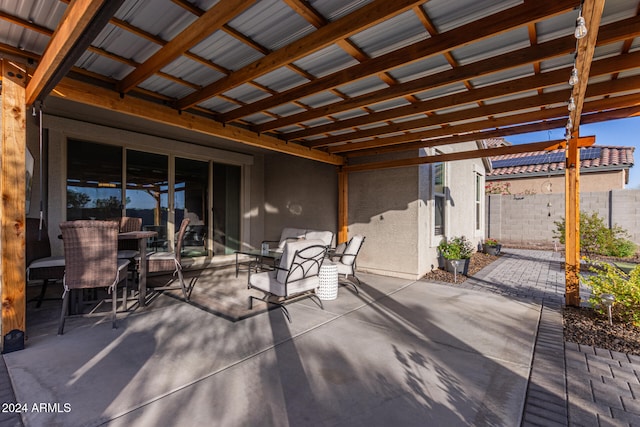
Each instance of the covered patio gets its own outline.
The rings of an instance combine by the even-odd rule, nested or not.
[[[62,404],[104,381],[107,398],[72,401],[73,412],[47,415],[77,425],[162,420],[170,412],[186,417],[197,412],[203,421],[225,416],[231,424],[248,416],[257,424],[388,424],[385,413],[438,423],[516,424],[521,420],[541,308],[530,295],[522,299],[422,284],[418,279],[435,261],[438,241],[446,235],[472,233],[477,242],[484,239],[482,189],[486,156],[567,147],[566,178],[567,259],[562,281],[564,304],[579,305],[579,148],[594,144],[595,137],[580,135],[580,124],[638,115],[639,92],[637,38],[640,31],[640,5],[636,0],[489,1],[461,0],[348,1],[257,0],[183,1],[58,1],[32,0],[4,5],[0,15],[2,65],[1,228],[1,337],[22,336],[18,351],[5,355],[18,400]],[[170,242],[183,215],[194,214],[208,241],[189,264],[194,272],[205,267],[228,268],[235,249],[256,247],[289,226],[330,230],[340,244],[356,233],[368,236],[359,265],[366,280],[362,295],[345,294],[322,310],[305,301],[291,305],[295,322],[289,326],[278,311],[263,312],[235,323],[164,295],[148,308],[127,313],[117,331],[90,320],[78,323],[75,333],[59,338],[29,327],[25,265],[25,218],[42,217],[51,230],[74,214],[93,216],[82,202],[71,203],[75,186],[113,190],[117,196],[99,200],[124,217],[132,208],[163,226]],[[566,139],[487,149],[483,139],[557,128],[566,128]],[[111,158],[109,180],[83,175],[74,181],[74,166],[93,159],[98,162]],[[135,205],[135,191],[155,192],[153,215]],[[46,356],[63,348],[75,351],[55,364],[63,368],[51,373]],[[38,426],[37,414],[29,412],[22,419]],[[73,157],[80,149],[89,147],[95,155]],[[359,411],[354,423],[344,417],[355,407]],[[53,251],[60,254],[63,245],[52,238]]]

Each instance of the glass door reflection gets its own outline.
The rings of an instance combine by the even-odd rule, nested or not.
[[[189,218],[190,222],[185,234],[183,244],[182,257],[208,256],[209,252],[208,235],[208,202],[209,162],[175,157],[175,177],[174,194],[176,231],[184,218]]]

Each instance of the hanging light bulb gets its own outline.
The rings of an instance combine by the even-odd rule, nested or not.
[[[588,31],[586,25],[585,19],[581,16],[579,16],[576,21],[576,26],[575,30],[574,35],[576,39],[580,39],[584,38],[587,34]]]
[[[573,111],[576,109],[576,105],[575,101],[573,97],[571,97],[568,103],[568,111],[572,112]]]
[[[579,80],[578,76],[578,72],[576,68],[574,67],[571,72],[571,76],[568,83],[569,83],[570,86],[573,86],[577,84]]]
[[[567,122],[566,127],[567,131],[571,132],[573,125],[573,123],[571,118],[569,118]]]

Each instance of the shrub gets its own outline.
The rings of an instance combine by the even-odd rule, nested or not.
[[[581,211],[579,224],[580,228],[580,242],[581,250],[589,255],[594,254],[619,257],[625,257],[634,256],[636,249],[636,245],[628,239],[628,235],[627,231],[615,224],[611,229],[606,226],[603,218],[599,216],[597,212],[593,212],[589,214]],[[566,226],[564,218],[560,221],[555,221],[556,229],[553,233],[554,238],[557,238],[561,244],[565,244]]]
[[[440,242],[438,249],[441,255],[446,259],[466,259],[471,257],[474,251],[474,246],[464,235],[459,237],[455,237],[449,240],[444,239]]]
[[[607,314],[607,308],[602,306],[600,298],[602,294],[612,294],[616,298],[612,308],[612,315],[624,322],[631,322],[636,326],[640,326],[640,266],[636,266],[627,276],[622,270],[608,263],[601,263],[590,261],[592,266],[588,268],[591,274],[580,274],[583,283],[591,289],[592,294],[589,300],[596,311],[603,314]]]

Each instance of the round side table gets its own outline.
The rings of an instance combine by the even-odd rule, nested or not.
[[[316,291],[318,297],[322,300],[333,300],[337,298],[338,288],[338,268],[335,263],[325,260],[320,268],[319,275],[319,285]]]

